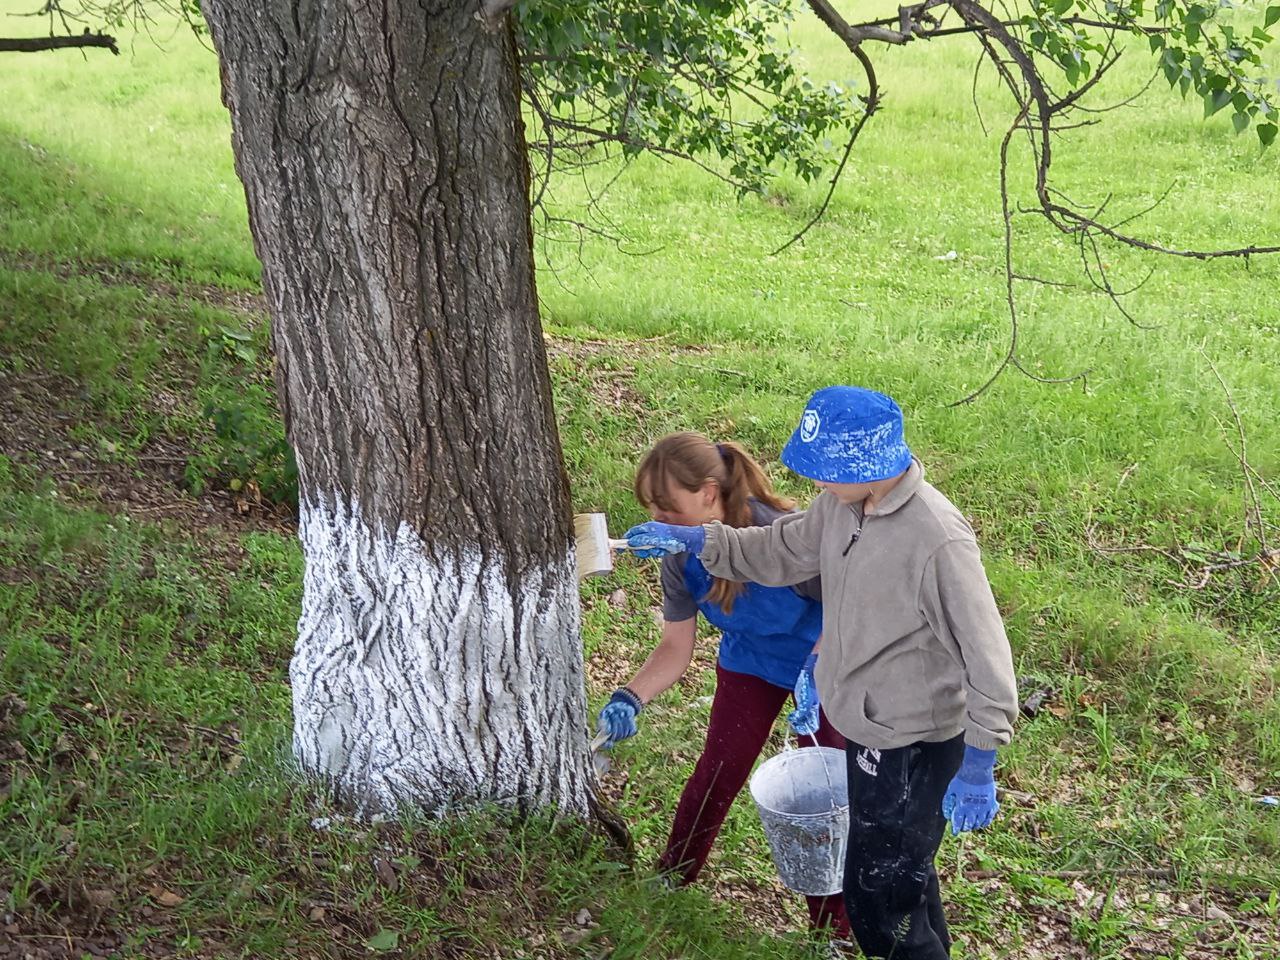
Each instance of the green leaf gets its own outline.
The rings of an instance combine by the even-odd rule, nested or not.
[[[1205,116],[1206,118],[1223,109],[1231,100],[1231,95],[1228,91],[1222,90],[1211,92],[1205,99]]]
[[[1232,121],[1235,132],[1238,134],[1242,132],[1249,126],[1250,118],[1246,113],[1234,113],[1232,117]]]
[[[1264,18],[1264,27],[1269,27],[1280,20],[1280,5],[1274,5],[1267,8]]]
[[[380,952],[384,952],[396,949],[399,943],[399,932],[384,928],[366,941],[366,945],[369,949]]]
[[[1275,140],[1279,129],[1276,124],[1272,123],[1261,124],[1256,128],[1257,134],[1264,148],[1269,147]]]

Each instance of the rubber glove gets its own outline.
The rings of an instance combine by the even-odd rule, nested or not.
[[[814,671],[817,660],[817,654],[810,654],[806,659],[796,680],[793,690],[796,708],[789,713],[788,722],[797,736],[806,736],[815,734],[819,726],[819,697],[814,676]]]
[[[631,528],[624,536],[636,556],[643,558],[657,557],[688,552],[696,555],[700,552],[705,542],[705,533],[702,526],[682,526],[650,521]]]
[[[628,688],[623,687],[615,691],[610,700],[598,715],[597,728],[600,732],[608,732],[609,738],[605,745],[606,750],[622,740],[630,738],[637,733],[636,718],[643,708],[643,703],[637,695]]]
[[[985,827],[990,824],[999,810],[994,779],[995,750],[981,750],[966,744],[960,769],[949,785],[942,801],[942,813],[950,822],[953,835],[966,831]]]

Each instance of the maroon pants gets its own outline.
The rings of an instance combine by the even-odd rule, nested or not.
[[[754,676],[727,670],[717,664],[717,682],[704,749],[680,798],[667,847],[658,865],[662,871],[674,873],[683,885],[696,881],[733,801],[744,786],[778,716],[790,696],[790,692]],[[835,936],[847,939],[851,935],[841,893],[826,897],[807,896],[811,925],[815,928],[830,928]],[[845,740],[821,714],[817,739],[821,745],[845,749]],[[804,737],[800,744],[812,746],[812,739]]]

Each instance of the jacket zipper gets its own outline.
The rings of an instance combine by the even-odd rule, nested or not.
[[[865,513],[859,513],[857,526],[852,535],[849,542],[841,553],[842,558],[846,560],[853,546],[860,538],[865,520]],[[841,585],[839,599],[836,606],[837,616],[843,610],[848,587],[848,575],[847,570],[842,570],[840,579]],[[848,508],[852,511],[855,509],[852,505]]]
[[[858,524],[851,537],[849,542],[842,552],[842,557],[847,557],[850,551],[860,538],[865,520],[865,512],[859,514],[858,520]]]

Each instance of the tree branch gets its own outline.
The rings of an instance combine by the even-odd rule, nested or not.
[[[868,95],[863,98],[864,111],[852,130],[843,155],[830,181],[828,190],[817,212],[791,239],[772,252],[775,257],[797,242],[824,216],[855,144],[866,123],[879,106],[880,102],[878,83],[873,65],[866,53],[857,46],[852,46],[851,50],[862,66],[867,77],[869,86]]]
[[[825,0],[808,0],[808,4],[824,25],[844,41],[852,52],[866,39],[897,45],[905,44],[916,37],[929,35],[929,25],[936,26],[936,19],[927,13],[929,9],[946,4],[949,0],[923,0],[918,4],[899,7],[899,16],[893,20],[877,21],[851,25]],[[898,29],[893,29],[885,24],[897,24]]]
[[[1245,247],[1216,250],[1188,250],[1169,247],[1139,239],[1120,232],[1074,210],[1052,203],[1045,203],[1043,212],[1050,221],[1063,232],[1068,234],[1083,231],[1095,231],[1121,243],[1135,248],[1172,256],[1202,260],[1225,258],[1247,258],[1256,255],[1280,253],[1280,245],[1262,246],[1253,245]],[[1054,217],[1060,217],[1063,222],[1059,222]]]
[[[106,48],[116,55],[120,53],[116,38],[110,35],[99,33],[90,33],[87,28],[83,34],[64,36],[54,36],[34,38],[0,38],[0,52],[22,52],[29,53],[63,49],[86,48]]]

